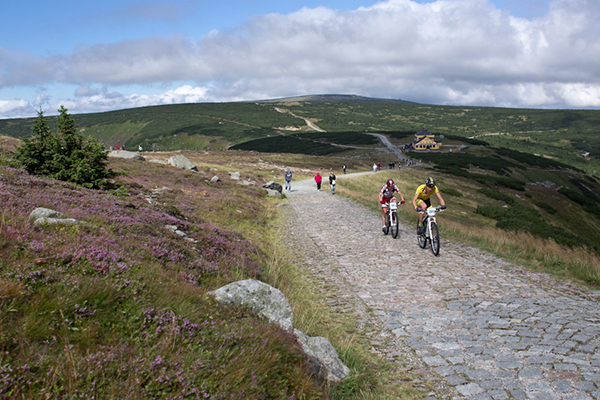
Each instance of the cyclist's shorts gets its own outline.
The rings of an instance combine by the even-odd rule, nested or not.
[[[420,204],[420,202],[424,202],[425,203],[427,207],[426,208],[432,207],[431,206],[431,199],[425,199],[427,200],[422,199],[418,199],[419,201],[418,203],[417,201],[417,206],[421,205]]]
[[[388,202],[392,202],[392,201],[396,202],[397,201],[395,197],[391,197],[393,198],[385,199],[387,198],[382,198],[382,200],[380,202],[383,209],[387,208],[387,206]]]

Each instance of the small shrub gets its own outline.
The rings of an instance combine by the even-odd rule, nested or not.
[[[548,203],[540,201],[534,201],[534,204],[545,211],[550,214],[556,214],[557,212],[557,210]]]
[[[514,198],[506,194],[499,191],[499,190],[487,188],[482,188],[477,190],[477,192],[481,193],[488,197],[498,200],[502,201],[508,204],[513,205],[515,202]]]
[[[441,191],[441,192],[448,195],[456,197],[462,197],[462,193],[455,189],[451,188],[444,188],[439,190]]]

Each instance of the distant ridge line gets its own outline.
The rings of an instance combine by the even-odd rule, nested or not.
[[[356,101],[375,102],[394,102],[413,103],[413,102],[397,99],[392,99],[374,98],[356,95],[330,94],[323,95],[308,95],[288,97],[273,99],[259,100],[251,101],[257,103],[269,103],[292,102],[324,101],[337,102],[352,102]]]

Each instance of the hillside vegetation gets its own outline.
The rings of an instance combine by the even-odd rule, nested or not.
[[[322,154],[327,151],[342,153],[337,145],[344,145],[343,135],[327,137],[331,134],[350,132],[410,132],[414,133],[424,128],[438,135],[452,135],[464,138],[482,139],[491,144],[557,160],[595,175],[600,172],[600,111],[588,110],[545,110],[478,107],[438,106],[398,101],[388,101],[350,96],[306,96],[304,97],[256,102],[184,104],[138,108],[101,113],[76,115],[76,120],[81,131],[96,138],[106,146],[124,145],[128,149],[137,149],[140,145],[146,150],[208,149],[218,150],[248,142],[242,148],[260,151],[280,151],[279,146],[307,154]],[[280,137],[315,131],[306,124],[305,119],[310,121],[326,132],[317,138],[321,144],[325,142],[333,147],[287,145],[292,142]],[[29,119],[0,120],[0,134],[16,137],[28,137],[34,118]],[[354,150],[349,149],[344,155],[358,155],[370,152],[357,143],[353,143]],[[589,156],[581,156],[585,152],[590,152]],[[407,137],[405,143],[413,140]]]

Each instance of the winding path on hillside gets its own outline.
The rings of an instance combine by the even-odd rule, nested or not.
[[[287,222],[283,233],[297,263],[307,271],[307,275],[330,296],[330,305],[340,312],[347,313],[360,322],[361,330],[370,336],[374,350],[398,368],[417,373],[422,381],[428,381],[436,388],[429,394],[432,399],[466,398],[471,399],[600,399],[600,309],[598,293],[581,289],[575,285],[556,281],[546,274],[528,271],[476,249],[442,238],[440,256],[434,257],[428,248],[423,250],[418,247],[412,225],[403,227],[397,240],[382,234],[380,215],[339,195],[331,195],[328,184],[319,192],[312,180],[294,181],[285,206]],[[339,181],[352,178],[349,174],[338,176]],[[385,178],[381,173],[372,175],[383,182]]]

